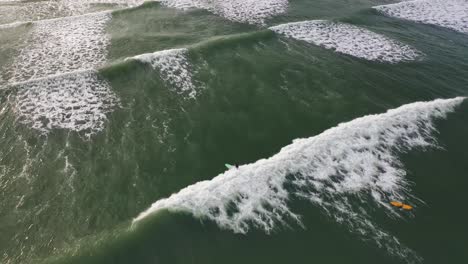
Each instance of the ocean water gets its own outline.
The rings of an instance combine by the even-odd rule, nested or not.
[[[468,184],[468,21],[468,0],[169,0],[155,1],[129,0],[0,0],[0,264],[27,263],[256,263],[468,263],[468,220],[466,188]],[[389,201],[402,201],[415,207],[409,212],[390,206]],[[227,170],[224,163],[239,164],[239,168]]]

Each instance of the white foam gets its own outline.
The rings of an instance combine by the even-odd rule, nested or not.
[[[314,20],[312,21],[307,21],[283,24],[269,28],[273,31],[296,39],[305,41],[341,53],[368,60],[392,63],[415,60],[421,53],[409,46],[363,28],[348,24],[334,22],[322,20]]]
[[[195,97],[197,93],[196,86],[193,84],[192,77],[191,67],[187,59],[188,49],[172,49],[170,50],[165,50],[136,56],[130,59],[139,61],[150,65],[155,69],[159,70],[161,78],[169,84],[173,86],[175,92],[186,95],[190,97]]]
[[[14,2],[15,4],[6,5],[0,6],[1,20],[14,22],[18,20],[28,21],[32,21],[57,17],[64,16],[69,16],[74,14],[70,10],[64,7],[61,1],[22,1],[20,2]]]
[[[34,21],[53,18],[71,16],[81,15],[105,9],[106,10],[118,8],[123,8],[132,7],[140,5],[145,2],[142,0],[53,0],[49,1],[15,1],[7,5],[0,5],[1,20],[5,19],[13,22],[19,19],[22,20],[27,20]],[[100,4],[106,4],[106,6],[96,6]]]
[[[165,199],[158,200],[147,210],[134,219],[134,224],[160,210],[181,211],[188,212],[197,217],[210,219],[223,228],[229,229],[237,233],[245,233],[254,226],[270,233],[278,224],[287,224],[289,218],[300,222],[300,218],[288,206],[287,201],[294,197],[301,197],[320,207],[338,222],[346,224],[351,230],[375,241],[393,254],[407,256],[412,254],[410,250],[402,247],[396,239],[383,231],[378,229],[366,212],[366,204],[372,203],[372,207],[393,210],[386,204],[393,199],[408,201],[410,197],[404,171],[397,154],[418,147],[432,146],[435,142],[431,135],[434,131],[433,120],[437,118],[443,118],[465,99],[455,98],[453,99],[412,103],[382,114],[365,116],[339,125],[311,138],[298,139],[270,158],[229,170],[210,180],[199,182],[187,187]],[[351,203],[351,199],[358,200]]]
[[[265,20],[275,16],[286,12],[288,7],[288,0],[228,0],[230,1],[222,0],[161,0],[160,2],[169,7],[181,9],[197,8],[204,9],[221,16],[232,21],[244,23],[257,24],[261,25],[265,24]]]
[[[30,38],[27,45],[23,48],[7,74],[10,82],[17,82],[44,77],[50,75],[64,73],[82,69],[92,69],[101,65],[106,61],[107,51],[107,47],[110,41],[105,33],[105,26],[111,17],[110,13],[105,12],[87,15],[34,22]]]
[[[44,18],[45,15],[50,12],[49,2],[25,2],[15,1],[5,5],[0,5],[0,12],[1,16],[0,19],[3,21],[7,20],[13,22],[19,20],[28,20],[34,18]]]
[[[107,113],[111,112],[119,103],[118,97],[113,92],[108,82],[98,77],[97,73],[93,71],[81,71],[14,84],[17,89],[14,102],[14,108],[18,115],[21,123],[29,125],[38,130],[46,133],[53,129],[65,129],[74,131],[83,132],[88,136],[100,131],[104,128]]]
[[[464,33],[468,33],[468,0],[416,0],[414,1],[410,1],[387,5],[376,6],[375,9],[389,16],[413,21],[421,23],[440,26]]]
[[[60,4],[62,8],[67,10],[73,14],[82,14],[88,12],[94,5],[101,4],[116,5],[116,6],[125,8],[138,6],[144,3],[146,0],[79,0],[81,1],[73,0],[60,0]]]

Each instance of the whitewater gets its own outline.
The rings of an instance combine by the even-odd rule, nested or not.
[[[389,111],[383,114],[365,116],[339,125],[311,138],[297,139],[291,144],[281,149],[279,153],[267,159],[262,159],[254,163],[241,166],[237,169],[231,169],[207,181],[203,181],[187,187],[166,199],[159,200],[135,218],[134,224],[161,210],[189,212],[196,217],[209,219],[216,222],[219,226],[240,233],[246,233],[253,227],[261,229],[268,233],[272,232],[277,225],[288,225],[289,219],[300,224],[300,216],[288,208],[288,200],[294,197],[303,198],[320,207],[333,219],[348,226],[350,230],[372,239],[381,247],[396,255],[407,258],[415,255],[412,251],[401,246],[398,240],[376,226],[366,213],[365,204],[371,203],[384,209],[390,214],[399,214],[388,205],[388,201],[413,199],[403,166],[397,155],[413,149],[436,146],[434,120],[443,118],[465,99],[459,98],[412,103]],[[361,205],[351,204],[353,198],[361,200]],[[293,190],[287,189],[286,184],[293,185]]]
[[[437,263],[465,263],[468,258],[463,249],[467,217],[464,212],[466,177],[466,102],[468,78],[468,0],[366,0],[360,1],[294,0],[34,0],[0,0],[0,173],[0,263],[66,263],[253,263],[316,262],[329,264],[348,263]],[[390,206],[389,201],[401,201],[414,207],[407,212]],[[238,169],[225,170],[224,163],[243,163]]]

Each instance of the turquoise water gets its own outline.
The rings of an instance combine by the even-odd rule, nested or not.
[[[466,199],[468,142],[468,105],[462,96],[468,95],[468,37],[466,27],[468,4],[462,0],[439,1],[426,0],[424,9],[419,6],[403,6],[427,22],[390,15],[371,7],[395,3],[383,0],[329,1],[170,1],[93,1],[0,1],[0,200],[0,263],[221,263],[463,263],[468,261]],[[388,205],[394,199],[414,205],[413,211],[401,211]],[[239,169],[226,170],[224,163],[240,164]],[[435,18],[443,15],[449,26]]]

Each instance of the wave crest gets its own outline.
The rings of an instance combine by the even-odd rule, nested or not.
[[[129,58],[126,60],[134,60],[151,65],[153,69],[159,70],[161,78],[166,82],[175,88],[175,92],[193,98],[197,95],[197,91],[196,87],[193,83],[193,78],[190,64],[187,57],[188,49],[181,48],[183,49],[173,49],[144,54]]]
[[[435,129],[432,121],[438,118],[443,118],[465,99],[459,98],[412,103],[389,111],[383,114],[365,116],[339,125],[313,137],[296,140],[291,144],[281,149],[279,153],[267,159],[226,171],[211,180],[199,182],[185,188],[168,198],[159,200],[133,220],[135,223],[160,210],[189,212],[196,217],[206,218],[216,222],[220,227],[232,230],[237,233],[246,233],[254,226],[269,233],[279,224],[286,224],[291,218],[301,224],[301,218],[288,207],[287,201],[293,197],[305,198],[322,209],[339,223],[346,224],[353,232],[374,240],[380,247],[384,247],[392,254],[406,257],[416,258],[412,251],[400,245],[397,239],[376,227],[362,205],[372,203],[395,215],[394,210],[387,205],[389,200],[410,198],[405,177],[406,173],[397,155],[417,147],[435,146],[435,139],[431,136]],[[350,202],[357,199],[358,203]]]

